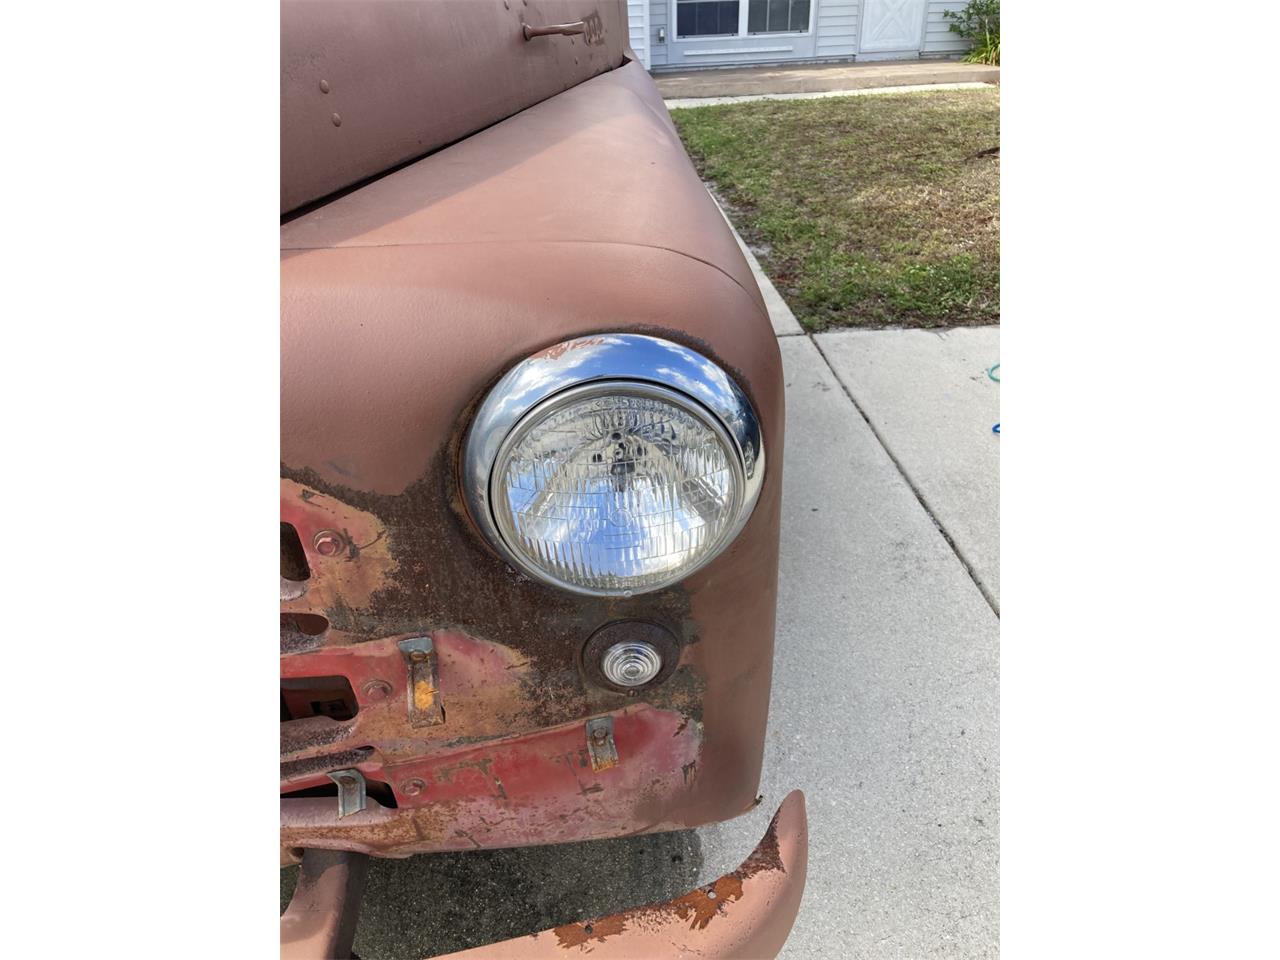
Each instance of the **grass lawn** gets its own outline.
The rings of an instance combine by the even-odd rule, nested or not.
[[[801,323],[811,331],[836,326],[876,327],[891,326],[931,327],[996,323],[999,318],[999,90],[927,91],[795,101],[763,101],[671,111],[675,123],[698,169],[727,203],[732,219]]]

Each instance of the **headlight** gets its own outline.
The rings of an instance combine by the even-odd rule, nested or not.
[[[694,351],[667,341],[638,335],[607,335],[567,341],[516,365],[485,398],[469,435],[465,456],[465,492],[474,517],[496,548],[521,570],[541,580],[569,590],[596,595],[629,595],[667,587],[702,566],[727,546],[749,517],[762,484],[764,464],[758,421],[744,394],[718,366]]]

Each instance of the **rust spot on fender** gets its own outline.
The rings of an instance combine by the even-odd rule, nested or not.
[[[314,489],[293,479],[281,478],[281,519],[292,524],[298,531],[311,572],[304,599],[293,598],[281,607],[284,612],[328,613],[336,609],[368,607],[375,593],[388,586],[398,569],[398,563],[392,554],[388,528],[374,515],[333,497],[319,495]],[[313,538],[323,531],[340,539],[341,549],[335,555],[323,556],[312,547]]]
[[[622,933],[625,928],[625,921],[623,915],[616,915],[586,924],[569,924],[554,929],[559,946],[566,949],[582,946],[590,941],[603,941],[608,937]]]

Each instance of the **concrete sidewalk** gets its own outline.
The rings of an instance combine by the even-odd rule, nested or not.
[[[999,83],[999,67],[944,60],[914,60],[858,63],[780,66],[774,65],[655,74],[654,81],[665,100],[673,99],[822,92],[930,84],[943,84],[973,82]]]
[[[998,619],[959,559],[809,336],[779,338],[785,367],[788,416],[775,674],[761,791],[766,801],[748,817],[700,830],[704,881],[744,854],[773,806],[794,786],[806,791],[810,820],[810,873],[801,913],[781,956],[787,960],[920,957],[983,958],[998,954]]]
[[[800,93],[775,93],[754,95],[666,99],[664,103],[669,111],[683,109],[748,102],[802,100],[864,96],[932,91],[943,91],[977,89],[985,89],[991,85],[984,83],[939,83],[907,86],[895,86]]]
[[[947,330],[849,330],[818,334],[814,339],[821,352],[904,475],[966,563],[996,612],[999,608],[999,436],[991,430],[999,420],[999,385],[986,372],[999,361],[999,327],[988,326]]]

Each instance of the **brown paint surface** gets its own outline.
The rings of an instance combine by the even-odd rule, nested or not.
[[[628,44],[624,0],[537,0],[505,4],[502,0],[283,0],[281,7],[281,211],[287,211],[456,140],[621,64]],[[598,43],[570,43],[566,37],[525,42],[522,25],[570,21],[591,17]]]
[[[467,795],[441,799],[434,779],[416,799],[397,795],[401,808],[328,822],[322,807],[288,822],[287,845],[357,849],[386,854],[556,841],[691,826],[735,816],[752,806],[758,782],[770,686],[783,444],[782,376],[778,349],[750,270],[691,167],[648,76],[635,64],[608,72],[293,221],[282,228],[282,512],[327,509],[360,550],[328,567],[299,527],[316,583],[281,609],[325,616],[331,627],[321,636],[282,646],[282,676],[349,676],[361,704],[357,717],[341,724],[323,717],[282,731],[282,759],[313,762],[368,746],[394,789],[416,764],[435,765],[493,745],[540,765],[540,738],[572,729],[575,743],[560,753],[564,786],[524,803],[509,778],[465,771]],[[769,468],[754,514],[734,544],[704,569],[670,589],[637,597],[608,599],[575,597],[516,575],[480,538],[460,502],[458,455],[471,412],[492,383],[514,362],[570,338],[605,331],[645,332],[689,345],[725,367],[746,391],[762,421]],[[679,669],[637,700],[589,683],[575,658],[598,628],[618,619],[650,619],[671,631],[681,646]],[[679,747],[650,778],[611,788],[603,777],[629,777],[637,763],[620,728],[618,766],[592,776],[582,737],[585,718],[647,705],[673,717],[666,738]],[[436,696],[446,722],[410,728],[404,669],[393,649],[396,638],[431,633],[439,656]],[[393,693],[374,703],[360,691],[372,678],[389,682]]]

